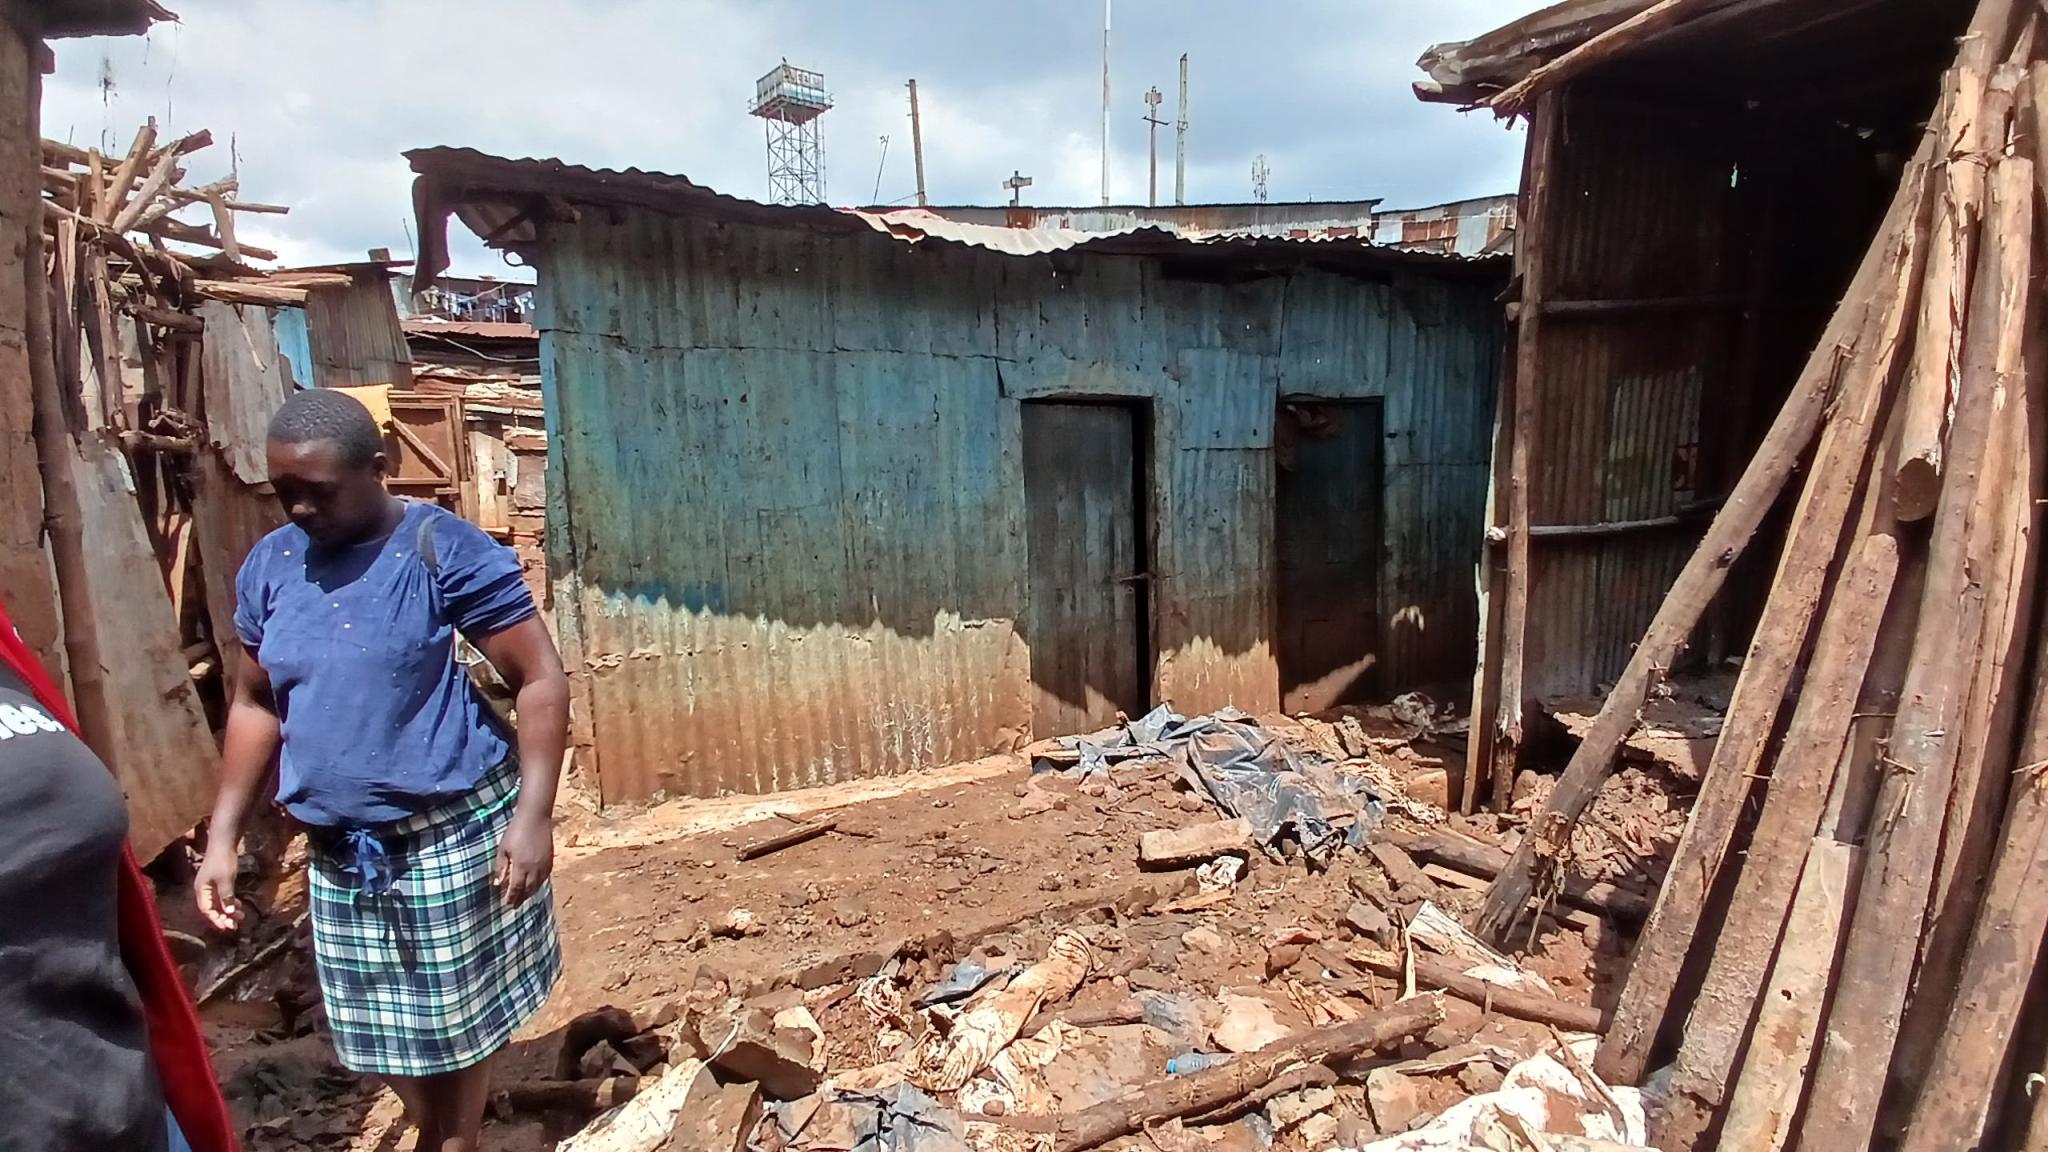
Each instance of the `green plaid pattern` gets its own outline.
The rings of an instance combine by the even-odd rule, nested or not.
[[[314,836],[309,885],[316,969],[337,1053],[343,1066],[359,1073],[402,1076],[434,1075],[469,1067],[497,1052],[544,1003],[562,971],[550,885],[545,884],[518,908],[507,908],[491,881],[498,845],[512,814],[519,784],[516,764],[508,759],[470,795],[373,831],[388,851],[395,882],[389,893],[362,894],[342,836]]]

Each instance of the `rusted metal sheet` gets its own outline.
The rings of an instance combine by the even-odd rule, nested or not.
[[[1405,249],[1466,257],[1477,257],[1512,253],[1518,196],[1507,194],[1425,207],[1374,213],[1372,237],[1376,243]]]
[[[1538,389],[1540,421],[1532,444],[1531,515],[1535,525],[1590,525],[1667,518],[1714,497],[1698,487],[1702,406],[1734,400],[1730,369],[1736,316],[1726,309],[1700,308],[1572,319],[1544,325]],[[1667,113],[1575,95],[1572,103],[1573,147],[1560,153],[1554,172],[1557,210],[1548,224],[1548,294],[1557,300],[1711,298],[1734,287],[1724,248],[1734,200],[1727,135],[1673,131]],[[1698,532],[1676,528],[1594,538],[1541,540],[1533,549],[1525,685],[1534,697],[1590,693],[1620,671],[1689,554]]]
[[[268,424],[292,388],[292,372],[280,350],[273,329],[274,309],[204,300],[196,312],[207,328],[201,358],[202,384],[208,441],[221,452],[236,478],[246,485],[268,482],[265,452]]]
[[[1340,275],[1299,267],[1255,277],[1192,274],[1143,257],[1015,257],[971,247],[893,244],[868,231],[838,236],[629,210],[551,225],[540,263],[539,320],[550,429],[550,567],[557,585],[558,631],[578,686],[579,737],[591,741],[605,798],[778,789],[941,764],[1012,745],[1029,733],[1032,709],[1021,409],[1026,398],[1128,399],[1144,430],[1153,661],[1149,695],[1187,710],[1279,706],[1273,647],[1274,409],[1285,393],[1386,397],[1389,536],[1387,589],[1406,597],[1408,669],[1471,663],[1471,630],[1437,623],[1470,618],[1498,330],[1493,284],[1408,274]]]
[[[878,227],[915,231],[1019,254],[1055,249],[1032,247],[1024,237],[1039,236],[1039,243],[1063,248],[1093,238],[1151,229],[1192,241],[1255,237],[1301,242],[1371,239],[1377,199],[1351,202],[1212,204],[1150,207],[1138,206],[1074,207],[988,206],[868,208],[849,210]]]

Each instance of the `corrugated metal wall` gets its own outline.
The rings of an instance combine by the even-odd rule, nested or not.
[[[1026,594],[1020,403],[1028,397],[1129,397],[1150,402],[1156,697],[1188,710],[1276,707],[1279,687],[1270,644],[1275,405],[1281,396],[1384,397],[1387,424],[1387,549],[1382,618],[1391,621],[1385,684],[1454,678],[1469,671],[1498,331],[1492,284],[1388,272],[1361,278],[1304,269],[1226,284],[1156,258],[1083,254],[1022,259],[954,245],[909,246],[877,235],[838,238],[626,211],[551,229],[542,256],[539,310],[550,427],[550,568],[557,574],[559,623],[607,798],[770,790],[942,764],[1015,744],[1030,732],[1030,656],[1020,635]]]
[[[1700,418],[1703,403],[1736,404],[1729,377],[1738,312],[1703,301],[1738,287],[1724,254],[1735,194],[1733,134],[1693,131],[1671,109],[1577,97],[1565,107],[1570,146],[1558,150],[1546,237],[1548,265],[1543,297],[1550,302],[1702,298],[1701,305],[1681,310],[1648,309],[1615,316],[1551,316],[1544,322],[1537,392],[1539,422],[1532,445],[1531,517],[1535,525],[1591,525],[1668,517],[1713,495],[1701,489]],[[1691,551],[1699,532],[1681,527],[1594,538],[1540,538],[1533,542],[1525,683],[1534,697],[1591,692],[1620,671]]]

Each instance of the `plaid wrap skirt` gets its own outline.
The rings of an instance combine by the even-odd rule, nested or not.
[[[499,842],[511,819],[520,784],[516,764],[508,759],[468,795],[393,823],[366,829],[322,830],[311,836],[310,904],[317,977],[340,1063],[358,1073],[411,1077],[438,1074],[470,1067],[496,1052],[543,1005],[562,971],[550,884],[544,884],[518,908],[509,908],[491,884]]]

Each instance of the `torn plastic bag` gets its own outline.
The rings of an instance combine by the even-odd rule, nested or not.
[[[1015,974],[1020,966],[1014,964],[993,970],[973,961],[963,961],[955,966],[945,978],[928,988],[912,1001],[914,1007],[923,1008],[964,999],[1000,977],[1008,977]]]
[[[856,1108],[851,1152],[972,1152],[964,1136],[963,1118],[911,1084],[902,1082],[871,1092],[838,1092],[838,1101]]]
[[[1189,787],[1208,796],[1226,816],[1242,817],[1251,824],[1255,840],[1274,855],[1284,855],[1283,842],[1292,840],[1311,863],[1325,867],[1340,847],[1362,847],[1384,816],[1384,806],[1372,788],[1362,780],[1337,773],[1331,765],[1297,753],[1290,745],[1247,718],[1220,713],[1185,724],[1178,749],[1183,760],[1182,775]]]

